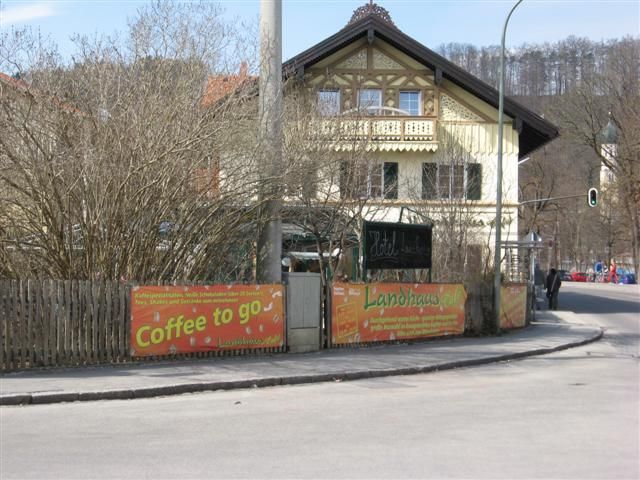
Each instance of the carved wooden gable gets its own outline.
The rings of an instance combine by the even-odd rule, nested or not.
[[[344,55],[336,54],[333,60],[317,68],[312,68],[306,76],[307,84],[315,88],[339,88],[341,92],[341,108],[343,112],[357,107],[357,93],[360,88],[374,88],[383,90],[383,106],[395,108],[399,107],[399,95],[401,90],[417,90],[421,91],[422,107],[422,115],[434,117],[437,115],[437,96],[434,75],[432,71],[413,62],[399,58],[375,45],[365,45]]]
[[[464,121],[478,123],[484,121],[483,118],[450,96],[442,93],[440,97],[440,119],[446,121]]]
[[[367,53],[366,49],[362,49],[356,53],[339,62],[340,63],[335,64],[335,68],[340,69],[352,70],[355,69],[362,70],[367,69]]]

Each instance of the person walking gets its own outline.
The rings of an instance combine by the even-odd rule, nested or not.
[[[618,280],[617,271],[617,267],[616,263],[614,259],[612,259],[609,271],[610,273],[610,282],[616,284],[617,284]]]
[[[549,305],[549,310],[557,310],[558,304],[558,296],[560,287],[562,282],[558,273],[554,268],[551,268],[546,278],[545,285],[547,292],[546,294],[548,299]]]

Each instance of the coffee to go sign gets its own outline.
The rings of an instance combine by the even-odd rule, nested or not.
[[[133,287],[131,301],[131,344],[132,356],[166,355],[217,350],[247,349],[281,347],[284,343],[284,314],[282,285],[222,285],[182,287],[145,286]]]

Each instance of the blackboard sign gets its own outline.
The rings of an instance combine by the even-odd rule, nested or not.
[[[432,227],[428,225],[422,225],[379,222],[364,222],[364,269],[404,269],[431,268],[432,236]]]

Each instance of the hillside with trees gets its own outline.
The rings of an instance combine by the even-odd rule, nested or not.
[[[520,201],[583,194],[585,197],[533,203],[520,208],[520,232],[535,231],[541,235],[549,247],[545,252],[543,267],[554,265],[569,269],[585,270],[597,260],[609,261],[613,258],[638,270],[638,245],[640,234],[640,142],[637,133],[640,127],[640,38],[629,37],[599,42],[572,36],[554,43],[526,44],[507,50],[505,73],[505,94],[529,107],[557,125],[561,131],[561,137],[533,154],[520,170]],[[437,52],[497,89],[500,58],[500,46],[477,47],[467,44],[450,43],[439,47]],[[601,133],[610,120],[618,132],[616,157],[613,161],[603,154]],[[589,187],[600,188],[600,198],[598,208],[588,208],[585,196]],[[604,164],[614,173],[614,182],[609,185],[600,185],[600,164]]]

